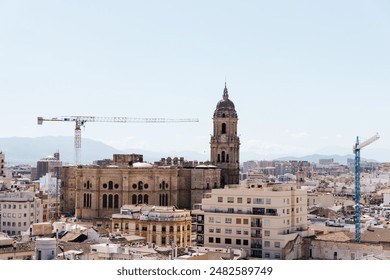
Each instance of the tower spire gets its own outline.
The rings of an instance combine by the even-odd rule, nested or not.
[[[229,98],[228,91],[226,84],[226,79],[225,82],[225,86],[223,95],[223,99],[226,100]]]

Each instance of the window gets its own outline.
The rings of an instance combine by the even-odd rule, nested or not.
[[[232,218],[225,218],[225,223],[227,224],[231,224],[232,222]]]
[[[228,213],[234,213],[234,208],[228,208]]]
[[[236,245],[241,245],[241,239],[236,239]]]
[[[209,237],[209,243],[214,243],[214,237]]]
[[[221,218],[220,217],[216,217],[216,223],[221,223]]]
[[[221,243],[221,241],[219,237],[215,238],[215,243]]]
[[[244,239],[243,241],[243,245],[244,245],[248,246],[249,244],[248,240]]]
[[[296,201],[296,203],[299,203],[299,198],[297,196]]]
[[[241,224],[241,218],[237,218],[236,220],[236,224]]]
[[[274,245],[275,248],[280,248],[280,242],[275,242]]]
[[[232,242],[231,238],[225,238],[225,244],[232,244]]]
[[[237,199],[237,203],[242,203],[242,197],[238,197]]]
[[[265,230],[264,232],[264,236],[270,236],[270,231],[269,230]]]
[[[226,123],[222,123],[222,128],[221,132],[222,134],[226,134]]]
[[[241,229],[237,229],[236,232],[236,234],[240,235],[242,233]]]
[[[262,198],[254,198],[253,203],[254,204],[264,204],[264,199]]]
[[[213,233],[214,232],[214,228],[212,227],[209,228],[209,233]]]
[[[243,230],[243,235],[249,235],[249,231],[247,230]]]
[[[214,217],[209,217],[209,223],[214,223]]]
[[[221,229],[220,228],[216,228],[216,233],[221,233]]]
[[[225,230],[225,234],[232,234],[232,229],[230,229],[226,228]]]
[[[269,198],[266,199],[266,204],[271,204],[271,199]]]
[[[275,253],[274,256],[275,259],[280,259],[280,253]]]
[[[234,203],[234,197],[228,197],[227,200],[228,203]]]
[[[218,197],[218,202],[221,203],[223,202],[223,197]]]
[[[243,219],[243,224],[247,225],[248,223],[249,225],[249,220],[247,219]]]
[[[264,241],[264,247],[266,248],[270,247],[270,241]]]

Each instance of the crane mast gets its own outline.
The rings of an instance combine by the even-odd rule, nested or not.
[[[377,132],[374,136],[365,141],[361,143],[359,143],[359,137],[356,138],[356,142],[353,148],[353,151],[355,155],[355,242],[360,244],[361,238],[360,214],[361,209],[360,206],[360,200],[361,196],[360,189],[360,150],[365,147],[369,145],[380,138],[379,134]]]
[[[38,125],[42,125],[44,121],[59,122],[75,122],[74,146],[75,152],[74,157],[76,165],[79,165],[81,161],[81,127],[85,125],[86,122],[105,122],[134,123],[155,123],[178,122],[196,122],[200,121],[196,118],[184,118],[180,119],[162,118],[141,118],[119,117],[107,117],[85,116],[64,116],[60,117],[48,118],[38,117],[37,120]]]

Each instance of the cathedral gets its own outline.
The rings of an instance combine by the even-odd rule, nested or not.
[[[217,104],[213,116],[213,133],[210,140],[210,161],[204,163],[188,162],[183,159],[163,160],[154,164],[142,162],[142,155],[114,155],[112,161],[107,162],[103,161],[98,165],[63,166],[62,170],[61,197],[61,213],[74,216],[79,219],[92,220],[98,225],[104,220],[108,221],[112,214],[118,213],[123,205],[129,205],[146,204],[160,206],[174,206],[180,209],[192,209],[195,204],[200,203],[205,193],[210,193],[213,188],[222,188],[227,184],[239,184],[239,150],[240,142],[237,132],[238,118],[234,103],[229,99],[228,90],[225,83],[222,98]]]

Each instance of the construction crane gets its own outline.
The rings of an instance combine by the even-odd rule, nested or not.
[[[356,243],[360,243],[361,239],[360,224],[360,196],[361,198],[360,191],[360,150],[365,147],[369,145],[380,138],[379,134],[377,132],[374,136],[361,143],[359,143],[359,137],[357,137],[356,142],[356,143],[353,147],[353,152],[355,155],[355,241]]]
[[[80,164],[81,147],[81,127],[85,125],[86,122],[105,122],[134,123],[155,123],[178,122],[198,122],[198,119],[194,118],[175,119],[163,118],[142,118],[120,117],[106,117],[84,116],[64,116],[60,117],[50,118],[37,117],[38,125],[42,125],[44,121],[59,122],[75,122],[74,149],[75,147],[75,164],[78,165]]]

